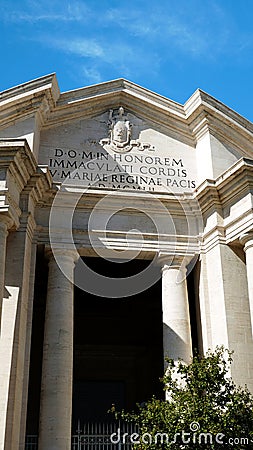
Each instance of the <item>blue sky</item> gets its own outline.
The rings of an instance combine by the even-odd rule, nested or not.
[[[100,0],[93,1],[71,0],[0,0],[1,64],[0,91],[55,71],[62,92],[101,82],[123,77],[183,104],[197,88],[201,88],[253,122],[253,0],[142,0],[130,1]]]

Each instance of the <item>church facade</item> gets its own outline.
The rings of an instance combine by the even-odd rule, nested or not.
[[[54,73],[0,93],[0,181],[1,191],[0,230],[0,295],[1,299],[0,360],[0,450],[36,449],[45,450],[70,450],[72,437],[80,422],[108,421],[106,413],[113,403],[119,408],[132,408],[135,403],[144,401],[155,393],[162,396],[158,381],[164,370],[164,356],[190,361],[194,347],[202,354],[221,345],[234,351],[231,374],[236,383],[253,390],[253,124],[205,92],[198,90],[182,105],[123,79],[61,93]],[[26,436],[36,436],[34,447],[26,445]]]

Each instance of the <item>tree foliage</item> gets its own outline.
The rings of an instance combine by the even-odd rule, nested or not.
[[[230,367],[232,360],[232,353],[220,346],[213,352],[209,351],[205,357],[194,356],[190,364],[186,365],[182,362],[175,363],[171,358],[167,360],[168,367],[162,381],[166,390],[166,401],[153,397],[144,405],[137,405],[137,411],[130,413],[120,412],[120,417],[127,421],[135,422],[138,426],[140,436],[133,439],[135,449],[220,449],[224,448],[243,449],[253,449],[253,398],[247,389],[236,386],[229,375]]]

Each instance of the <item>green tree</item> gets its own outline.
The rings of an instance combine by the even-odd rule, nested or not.
[[[144,405],[137,405],[137,411],[130,413],[122,412],[118,414],[124,420],[134,422],[138,425],[140,437],[133,439],[135,449],[222,449],[253,449],[253,398],[247,389],[236,386],[229,375],[230,366],[232,362],[232,353],[219,346],[214,352],[209,351],[205,357],[194,356],[190,364],[186,365],[182,362],[176,363],[168,358],[166,374],[162,380],[166,390],[166,401],[154,397]]]

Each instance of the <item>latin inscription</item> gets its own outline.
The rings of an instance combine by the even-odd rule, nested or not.
[[[189,176],[187,168],[184,163],[183,158],[177,157],[166,157],[136,153],[130,153],[122,154],[114,153],[110,154],[105,151],[89,151],[69,149],[55,148],[49,160],[49,168],[54,181],[77,180],[82,182],[84,186],[118,189],[139,189],[153,191],[165,191],[171,189],[174,191],[186,191],[193,190],[196,186],[196,181]]]

